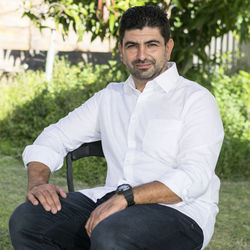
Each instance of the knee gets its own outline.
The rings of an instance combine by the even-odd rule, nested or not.
[[[105,250],[109,250],[118,249],[117,247],[116,238],[119,233],[114,231],[112,227],[108,227],[108,228],[102,225],[98,225],[93,231],[91,237],[91,250],[98,250],[100,249]]]
[[[128,249],[132,250],[135,249],[133,245],[131,237],[129,237],[129,229],[123,227],[119,225],[120,224],[113,221],[105,220],[101,222],[100,222],[93,231],[91,237],[91,250],[119,250]]]
[[[15,209],[10,218],[9,223],[9,230],[12,237],[13,234],[13,236],[17,234],[15,233],[18,233],[25,223],[26,222],[25,215],[25,207],[28,205],[25,203],[23,203]]]
[[[16,245],[15,242],[18,242],[20,238],[21,238],[25,231],[29,231],[29,228],[31,224],[30,222],[32,221],[32,214],[31,210],[35,207],[29,202],[26,202],[22,204],[15,209],[9,220],[9,229],[11,240],[13,245]]]

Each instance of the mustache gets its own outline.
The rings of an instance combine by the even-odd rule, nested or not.
[[[141,60],[139,59],[134,61],[133,60],[132,64],[135,65],[139,63],[142,64],[146,63],[150,63],[155,64],[155,60],[151,60],[147,59]]]

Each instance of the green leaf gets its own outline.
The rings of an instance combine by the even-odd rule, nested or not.
[[[112,12],[109,17],[109,28],[111,33],[113,34],[115,26],[116,19],[114,14]]]

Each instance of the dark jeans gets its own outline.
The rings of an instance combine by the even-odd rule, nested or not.
[[[30,202],[26,202],[21,205],[15,210],[10,219],[9,226],[12,243],[15,250],[26,250],[30,249],[37,250],[41,249],[48,250],[58,249],[107,250],[178,250],[201,249],[203,241],[203,233],[200,227],[192,219],[185,215],[174,209],[156,204],[138,205],[131,206],[124,210],[110,216],[99,223],[93,231],[90,240],[86,232],[84,227],[88,218],[95,207],[111,197],[114,193],[109,193],[96,203],[80,193],[77,192],[73,193],[69,193],[66,199],[61,199],[62,206],[62,210],[55,215],[44,210],[41,205],[33,206]]]

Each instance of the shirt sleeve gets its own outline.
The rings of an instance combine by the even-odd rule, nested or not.
[[[217,178],[214,172],[223,140],[224,134],[222,122],[220,117],[215,99],[208,91],[197,91],[196,93],[192,94],[185,104],[183,111],[183,127],[179,142],[179,150],[176,158],[177,160],[176,168],[169,170],[159,178],[159,181],[165,184],[185,202],[190,202],[204,194],[207,190],[209,185]]]
[[[99,111],[99,103],[102,95],[102,91],[97,93],[82,105],[71,112],[65,117],[61,119],[56,123],[51,125],[44,129],[42,133],[36,139],[33,144],[26,147],[23,153],[23,160],[26,167],[29,162],[35,161],[40,162],[48,166],[52,172],[62,167],[64,158],[67,153],[79,147],[82,143],[100,140],[100,132],[98,115]]]

